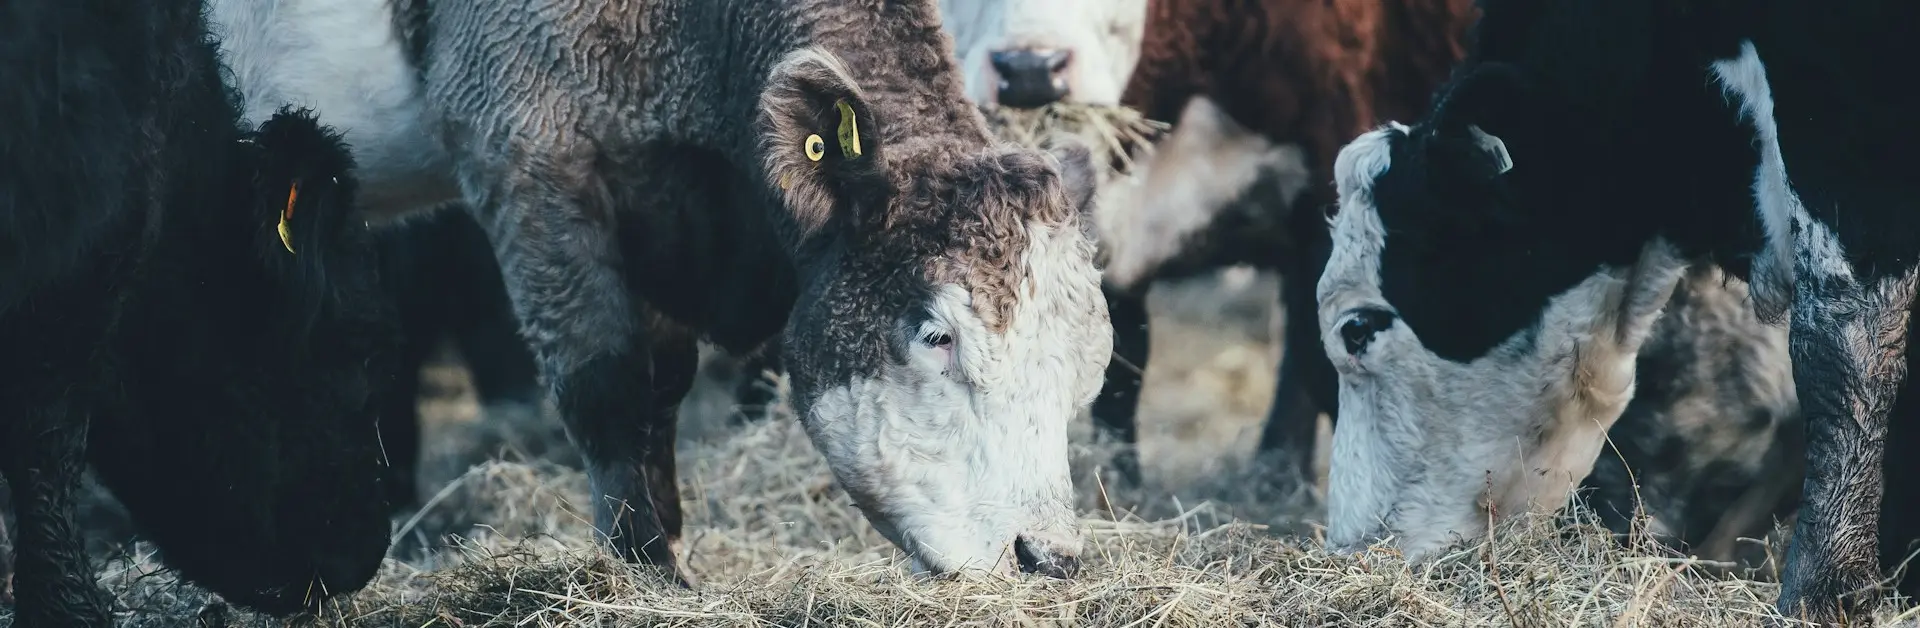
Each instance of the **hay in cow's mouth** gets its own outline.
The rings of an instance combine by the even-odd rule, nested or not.
[[[1077,137],[1088,145],[1095,165],[1106,166],[1098,169],[1101,182],[1117,173],[1124,174],[1130,170],[1133,158],[1145,152],[1169,130],[1170,124],[1149,119],[1131,108],[1073,103],[1054,103],[1038,108],[1019,108],[984,105],[980,108],[993,132],[1002,140],[1029,147],[1040,147],[1049,135],[1062,134]]]

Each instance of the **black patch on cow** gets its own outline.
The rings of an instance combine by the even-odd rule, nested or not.
[[[1710,258],[1743,278],[1762,239],[1749,190],[1758,159],[1751,133],[1705,74],[1708,60],[1685,34],[1658,20],[1652,1],[1559,4],[1483,21],[1474,53],[1440,94],[1436,107],[1410,132],[1392,138],[1392,167],[1375,182],[1374,195],[1387,236],[1381,264],[1384,295],[1431,351],[1448,360],[1471,361],[1537,321],[1548,301],[1607,266],[1633,264],[1643,244],[1662,234],[1678,245],[1685,256]],[[1502,139],[1512,159],[1512,170],[1494,177],[1469,134],[1470,125]],[[1555,44],[1534,54],[1533,46],[1543,40]]]

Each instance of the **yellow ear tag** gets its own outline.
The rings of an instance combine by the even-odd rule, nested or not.
[[[294,209],[298,188],[297,181],[290,189],[286,207],[282,214],[278,223],[277,230],[284,247],[293,255],[294,250],[291,244],[291,236],[289,222]]]
[[[844,156],[849,159],[860,156],[862,152],[855,113],[852,107],[844,100],[835,102],[841,117],[840,124],[838,128],[838,138]]]
[[[824,141],[820,135],[815,134],[809,136],[806,141],[805,150],[808,158],[812,161],[820,161],[824,156],[825,152]]]

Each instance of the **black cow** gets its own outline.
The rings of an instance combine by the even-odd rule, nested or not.
[[[74,517],[82,470],[89,462],[182,579],[204,585],[237,604],[273,613],[294,612],[367,583],[385,553],[389,526],[372,400],[390,380],[394,322],[378,285],[372,243],[361,222],[350,220],[352,160],[339,140],[303,115],[279,115],[251,134],[237,126],[236,99],[224,86],[198,0],[125,3],[88,0],[25,0],[0,7],[0,116],[10,121],[0,133],[0,384],[0,463],[17,509],[14,626],[111,626],[108,598],[96,585]]]
[[[1328,542],[1347,549],[1391,533],[1411,557],[1431,556],[1450,532],[1474,535],[1485,526],[1487,506],[1503,514],[1551,501],[1593,462],[1601,431],[1635,392],[1634,359],[1682,270],[1691,260],[1710,259],[1751,282],[1754,305],[1767,320],[1790,318],[1789,344],[1797,393],[1806,424],[1806,479],[1778,604],[1784,613],[1830,623],[1858,614],[1875,596],[1883,529],[1888,550],[1904,547],[1911,516],[1882,506],[1882,496],[1901,496],[1903,461],[1883,459],[1888,438],[1913,427],[1888,420],[1909,413],[1896,394],[1903,385],[1920,228],[1903,152],[1920,141],[1908,119],[1920,96],[1891,79],[1920,53],[1920,6],[1910,2],[1485,0],[1472,51],[1428,114],[1413,127],[1395,124],[1364,134],[1341,151],[1334,170],[1340,198],[1332,255],[1318,290],[1322,340],[1340,373],[1342,425],[1335,435]]]

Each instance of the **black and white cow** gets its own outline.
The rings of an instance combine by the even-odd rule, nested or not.
[[[345,132],[362,166],[363,209],[376,219],[462,201],[489,233],[522,329],[591,477],[596,527],[625,558],[674,568],[681,522],[673,449],[677,406],[692,384],[699,337],[739,354],[781,335],[780,362],[793,373],[794,406],[840,481],[873,524],[925,570],[1073,573],[1080,543],[1067,464],[1066,424],[1097,392],[1112,342],[1091,243],[1081,226],[1093,185],[1087,149],[1063,145],[1047,153],[992,141],[981,115],[963,96],[957,62],[933,0],[657,0],[609,5],[541,1],[213,0],[212,19],[219,24],[249,115],[281,100],[315,107]]]
[[[1884,457],[1890,422],[1904,377],[1920,225],[1900,151],[1920,143],[1906,117],[1920,105],[1920,95],[1888,79],[1920,54],[1920,5],[1905,2],[1485,0],[1473,51],[1428,114],[1413,127],[1393,123],[1361,136],[1341,151],[1334,170],[1340,198],[1332,256],[1318,288],[1324,346],[1340,372],[1342,424],[1335,434],[1328,541],[1346,549],[1392,534],[1411,558],[1430,557],[1452,534],[1478,535],[1492,514],[1556,504],[1593,463],[1604,433],[1636,391],[1635,359],[1686,265],[1709,259],[1751,282],[1754,305],[1767,320],[1787,319],[1796,390],[1805,416],[1807,474],[1778,604],[1782,612],[1827,623],[1858,615],[1876,595],[1882,535],[1906,534],[1912,526],[1882,509]]]

